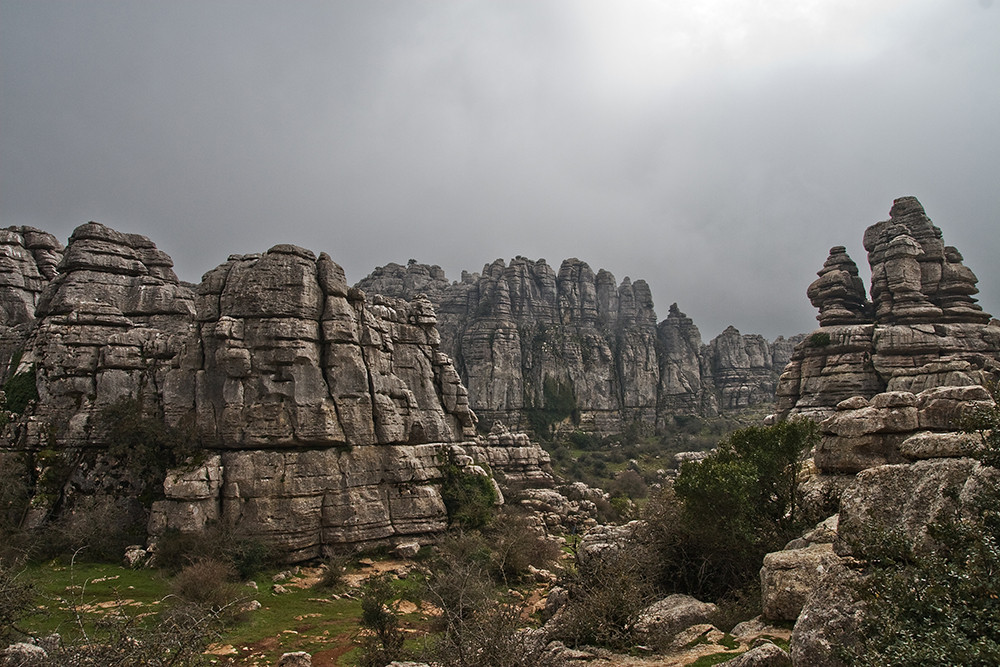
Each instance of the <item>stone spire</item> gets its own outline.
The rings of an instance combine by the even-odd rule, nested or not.
[[[930,221],[919,201],[913,197],[903,197],[894,201],[888,220],[877,223],[866,230],[864,240],[872,272],[872,294],[877,322],[889,324],[932,322],[963,322],[986,324],[991,318],[975,302],[971,295],[978,292],[976,275],[962,264],[961,254],[953,248],[944,246],[941,230]]]
[[[813,305],[821,311],[817,317],[821,326],[870,323],[872,319],[872,307],[866,296],[865,289],[856,264],[847,253],[845,246],[836,246],[830,249],[830,254],[823,267],[818,273],[819,278],[810,285],[807,291],[807,295]]]

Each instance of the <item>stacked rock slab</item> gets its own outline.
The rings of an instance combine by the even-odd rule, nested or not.
[[[971,510],[983,485],[996,483],[997,471],[976,461],[980,439],[959,430],[969,412],[995,409],[994,398],[984,386],[1000,372],[1000,325],[975,304],[976,280],[956,249],[943,246],[942,235],[912,196],[895,200],[889,219],[871,226],[864,236],[872,272],[872,303],[860,300],[852,264],[841,247],[835,248],[807,294],[819,311],[820,329],[797,348],[781,380],[779,403],[785,415],[808,415],[820,420],[821,439],[814,452],[815,473],[798,487],[807,511],[839,514],[824,522],[837,527],[817,545],[801,538],[765,558],[761,578],[767,617],[797,620],[792,638],[793,664],[844,665],[836,652],[855,645],[865,606],[859,596],[864,560],[872,555],[871,538],[890,534],[907,541],[916,554],[934,548],[928,525]]]
[[[35,308],[45,287],[56,276],[56,268],[62,257],[63,247],[54,236],[31,227],[20,226],[0,229],[0,380],[5,380],[18,369],[10,367],[12,358],[24,345],[30,325],[33,321]]]
[[[407,301],[376,296],[369,306],[362,291],[347,287],[343,271],[329,256],[282,244],[262,254],[234,256],[207,274],[194,290],[178,282],[169,259],[149,239],[90,223],[76,229],[55,275],[38,298],[35,320],[20,363],[35,372],[38,403],[5,433],[6,446],[35,454],[44,448],[65,453],[67,461],[90,461],[63,486],[62,496],[100,485],[86,479],[88,470],[108,469],[101,460],[109,444],[100,415],[124,398],[138,399],[147,415],[158,416],[207,450],[195,468],[172,471],[163,485],[165,498],[154,503],[148,528],[154,536],[169,530],[195,531],[216,520],[268,542],[289,561],[308,559],[344,545],[388,543],[407,537],[425,540],[445,527],[448,518],[440,492],[444,463],[452,461],[468,472],[484,474],[476,460],[525,483],[550,484],[547,454],[522,436],[477,437],[466,391],[449,358],[439,350],[435,311],[427,298]]]
[[[871,303],[862,298],[854,265],[842,247],[835,247],[807,294],[819,311],[820,328],[797,348],[780,379],[777,394],[780,415],[803,414],[819,418],[833,414],[839,402],[854,396],[871,397],[886,391],[918,392],[940,386],[983,385],[1000,370],[1000,325],[975,303],[976,278],[956,249],[944,245],[941,230],[932,223],[915,197],[905,197],[895,200],[888,220],[870,226],[863,237],[872,273]]]
[[[440,268],[411,262],[406,266],[392,264],[379,268],[357,285],[367,291],[409,299],[423,293],[435,304],[443,347],[456,361],[458,371],[469,389],[471,406],[487,422],[502,422],[521,428],[532,425],[532,413],[550,408],[552,387],[570,388],[576,408],[574,422],[563,426],[603,434],[619,433],[635,422],[661,427],[676,415],[710,415],[773,401],[777,369],[784,367],[789,354],[788,345],[771,345],[758,336],[742,336],[732,327],[709,345],[704,345],[697,327],[673,304],[666,320],[657,324],[650,290],[645,281],[625,279],[619,284],[608,270],[595,271],[578,259],[565,259],[557,272],[544,261],[517,257],[508,264],[499,259],[485,266],[481,275],[463,272],[461,281],[449,284]]]

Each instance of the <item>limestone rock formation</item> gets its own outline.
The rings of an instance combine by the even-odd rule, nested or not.
[[[798,617],[807,598],[819,584],[821,578],[839,559],[833,551],[833,545],[829,543],[816,543],[806,547],[775,552],[766,555],[760,573],[763,598],[763,615],[766,619],[792,621]]]
[[[822,270],[818,274],[820,278],[809,286],[807,294],[812,304],[820,311],[819,320],[822,326],[869,323],[872,319],[871,310],[857,266],[847,253],[844,246],[832,247]]]
[[[702,602],[691,596],[680,594],[674,594],[656,602],[640,612],[635,623],[635,629],[637,636],[646,641],[658,637],[669,637],[691,626],[708,623],[717,610],[716,604]]]
[[[111,483],[115,463],[104,452],[114,442],[104,415],[124,399],[134,400],[134,418],[158,421],[207,451],[195,466],[170,471],[163,485],[163,498],[153,504],[149,527],[154,536],[170,529],[193,531],[219,520],[267,541],[290,561],[308,559],[338,545],[390,543],[407,538],[426,539],[446,527],[448,516],[439,491],[447,462],[470,474],[484,474],[480,462],[517,483],[551,485],[547,454],[521,434],[499,433],[480,438],[464,387],[449,357],[440,350],[435,309],[426,297],[406,301],[375,295],[369,305],[362,290],[348,287],[342,270],[328,255],[281,244],[262,254],[232,256],[192,289],[177,280],[170,258],[145,237],[121,233],[94,222],[76,228],[57,268],[38,293],[21,289],[25,310],[35,300],[18,368],[34,375],[39,400],[5,431],[5,445],[39,456],[42,450],[54,451],[73,472],[33,513],[37,522],[73,503],[71,496],[94,492]],[[114,483],[134,499],[152,489],[127,476]],[[55,245],[19,231],[22,249],[36,244],[43,259]]]
[[[864,242],[872,272],[871,305],[862,297],[853,263],[840,246],[833,249],[817,281],[810,286],[807,294],[819,311],[820,328],[798,345],[776,388],[780,415],[802,414],[819,418],[833,414],[838,403],[857,395],[868,399],[880,393],[902,391],[914,393],[940,386],[983,385],[1000,371],[1000,324],[983,311],[972,296],[978,292],[975,275],[963,264],[959,251],[944,244],[941,230],[932,223],[915,197],[905,197],[895,200],[888,220],[871,225],[865,233]]]
[[[608,270],[593,271],[584,261],[568,258],[556,271],[544,261],[517,257],[508,264],[499,259],[485,266],[481,274],[462,273],[462,280],[448,285],[440,268],[411,262],[405,267],[395,263],[377,269],[357,285],[367,292],[409,299],[425,293],[437,312],[443,349],[455,359],[457,370],[468,388],[472,409],[487,422],[503,422],[516,427],[563,427],[607,434],[622,432],[631,424],[642,423],[650,428],[661,427],[676,414],[712,415],[772,401],[777,375],[790,356],[793,345],[782,338],[773,345],[758,336],[743,336],[733,327],[706,346],[695,324],[673,304],[666,319],[658,324],[649,287],[644,281],[625,278],[620,284]],[[552,410],[560,402],[558,393],[573,410]]]
[[[34,312],[45,286],[56,276],[56,268],[62,258],[63,247],[54,236],[31,227],[20,226],[0,229],[0,377],[7,377],[17,370],[9,368],[12,357],[24,346],[30,324],[34,319]]]

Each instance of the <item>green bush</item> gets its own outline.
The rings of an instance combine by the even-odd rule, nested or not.
[[[563,381],[550,377],[545,377],[543,381],[542,402],[540,406],[535,406],[531,397],[527,396],[525,402],[525,410],[531,429],[536,436],[547,441],[552,440],[555,425],[569,418],[574,423],[579,423],[579,412],[572,383],[568,381]]]
[[[441,467],[443,478],[441,489],[441,495],[447,511],[449,525],[467,528],[478,528],[487,525],[494,515],[498,498],[493,480],[487,476],[465,471],[456,464],[454,453],[449,451],[447,460]]]
[[[39,396],[37,390],[35,368],[32,364],[27,371],[15,374],[4,384],[3,389],[6,399],[5,406],[6,410],[20,415],[27,406],[29,402],[38,400]]]
[[[813,347],[825,347],[831,345],[831,338],[829,333],[820,331],[821,332],[816,332],[810,335],[808,339],[809,345]]]
[[[1000,664],[1000,484],[997,477],[986,477],[962,512],[929,526],[928,533],[936,546],[931,553],[915,553],[907,540],[895,535],[873,535],[866,538],[865,549],[870,555],[860,593],[865,605],[865,614],[859,633],[860,645],[845,658],[860,666],[947,665],[990,666]],[[986,465],[996,468],[1000,462],[1000,411],[995,407],[979,409],[965,425],[983,437],[979,458]]]
[[[120,461],[123,468],[136,478],[146,490],[144,501],[148,504],[162,493],[162,482],[168,469],[185,463],[201,452],[189,436],[181,430],[167,426],[162,417],[148,412],[141,397],[124,397],[119,400],[99,410],[95,417],[96,429],[108,444],[107,449],[108,455]]]
[[[734,432],[705,460],[683,464],[672,488],[651,499],[644,510],[646,542],[652,544],[661,587],[667,592],[687,593],[703,599],[721,599],[755,585],[764,554],[779,549],[803,528],[795,494],[796,479],[802,455],[814,444],[817,436],[815,425],[807,420],[781,422],[772,426],[754,426]]]

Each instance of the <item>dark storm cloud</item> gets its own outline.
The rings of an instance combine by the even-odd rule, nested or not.
[[[0,223],[40,226],[65,239],[76,225],[91,219],[149,236],[174,257],[180,276],[192,281],[234,252],[256,252],[283,241],[330,253],[356,282],[378,264],[413,259],[443,265],[452,279],[499,257],[546,257],[554,266],[570,255],[651,285],[661,318],[676,300],[709,338],[728,325],[773,336],[811,329],[816,322],[804,292],[832,245],[845,245],[867,275],[861,237],[865,226],[886,217],[893,197],[916,194],[980,279],[985,309],[1000,315],[1000,242],[996,233],[1000,48],[1000,9],[974,0],[893,2],[740,2],[659,3],[547,2],[62,2],[1,0],[0,5]]]

